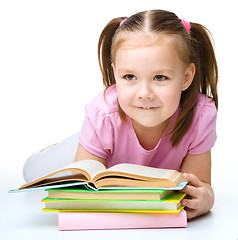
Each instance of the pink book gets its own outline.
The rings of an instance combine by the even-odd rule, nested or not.
[[[110,212],[59,212],[58,219],[59,230],[71,230],[108,229],[132,229],[155,228],[187,227],[187,220],[186,211],[182,210],[179,214],[141,213],[132,213]]]

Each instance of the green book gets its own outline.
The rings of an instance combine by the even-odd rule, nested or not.
[[[69,188],[51,189],[47,189],[48,195],[49,198],[78,199],[108,199],[129,200],[161,200],[174,193],[175,191],[171,190],[153,189],[113,189],[93,191],[85,189],[75,188]]]

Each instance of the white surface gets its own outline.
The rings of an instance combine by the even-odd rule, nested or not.
[[[206,215],[188,222],[188,228],[164,229],[149,229],[127,230],[100,230],[64,232],[58,230],[57,221],[57,213],[47,213],[40,211],[45,205],[39,201],[47,195],[44,191],[40,191],[20,193],[7,193],[7,187],[10,188],[14,184],[12,180],[4,187],[1,195],[0,224],[0,239],[23,239],[27,240],[50,239],[83,239],[84,237],[88,239],[128,239],[182,239],[186,240],[195,239],[213,239],[220,240],[238,239],[238,217],[237,219],[238,207],[237,200],[238,196],[238,192],[225,182],[222,183],[218,181],[214,181],[214,187],[216,194],[216,202],[211,212]],[[228,193],[229,191],[233,197],[231,198],[227,197],[224,191],[222,190],[226,188]]]
[[[104,0],[97,1],[63,0],[0,0],[0,111],[1,115],[0,128],[0,239],[76,239],[83,238],[92,239],[97,235],[99,239],[135,239],[158,239],[158,237],[184,239],[238,239],[237,203],[230,195],[237,197],[237,165],[238,161],[237,152],[238,117],[237,110],[237,91],[238,87],[237,66],[238,49],[237,44],[238,37],[237,26],[237,12],[236,1],[231,0],[223,1],[210,1],[204,0],[193,2],[189,0],[179,0],[161,1],[157,0],[135,1],[122,0],[118,1]],[[217,127],[218,140],[213,150],[213,184],[216,194],[216,203],[211,214],[190,222],[187,229],[106,231],[58,232],[57,227],[57,215],[41,212],[42,205],[39,200],[44,196],[42,192],[35,193],[7,194],[8,190],[23,184],[22,167],[25,160],[29,155],[47,146],[58,142],[79,130],[83,120],[84,106],[89,101],[102,89],[102,83],[97,61],[97,43],[99,35],[103,28],[112,18],[120,16],[128,16],[139,11],[156,8],[173,11],[181,18],[194,22],[198,22],[206,26],[212,33],[215,40],[215,47],[219,70],[219,107]]]

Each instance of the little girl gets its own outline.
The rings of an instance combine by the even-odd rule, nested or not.
[[[211,185],[211,151],[216,139],[216,119],[218,102],[217,89],[218,69],[208,30],[200,24],[190,23],[180,19],[173,13],[160,10],[154,10],[138,13],[128,18],[116,18],[109,22],[102,32],[99,40],[98,49],[99,62],[103,77],[103,81],[106,89],[86,106],[84,122],[80,132],[60,143],[30,157],[24,165],[24,176],[27,181],[31,180],[33,172],[39,175],[56,169],[73,161],[79,161],[83,159],[94,159],[100,161],[108,167],[123,162],[132,163],[161,168],[175,169],[184,173],[184,177],[189,183],[183,191],[188,194],[189,199],[184,199],[182,203],[187,207],[187,215],[189,219],[204,214],[212,208],[214,201],[214,195]]]

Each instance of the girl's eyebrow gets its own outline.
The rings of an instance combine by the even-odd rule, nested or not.
[[[134,72],[133,70],[126,68],[121,68],[117,69],[117,72],[121,73],[120,72],[126,73],[125,72],[129,73]]]
[[[165,69],[160,69],[157,71],[154,72],[161,73],[165,73],[174,74],[175,71],[173,69],[169,69],[168,67],[168,69],[164,68]]]

